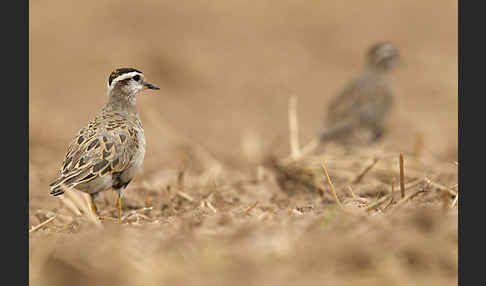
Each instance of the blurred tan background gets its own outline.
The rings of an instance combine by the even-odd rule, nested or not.
[[[88,1],[32,0],[30,5],[30,113],[29,124],[31,169],[40,168],[42,172],[31,191],[31,202],[46,197],[48,180],[54,177],[72,136],[97,113],[106,101],[106,85],[109,72],[118,67],[128,66],[143,70],[147,80],[161,87],[160,92],[144,92],[137,101],[144,125],[148,144],[144,168],[145,173],[179,167],[184,153],[147,118],[147,112],[157,113],[161,121],[189,139],[202,145],[221,161],[237,167],[245,163],[244,138],[252,135],[268,147],[276,140],[282,142],[274,150],[283,154],[289,153],[287,107],[289,95],[298,95],[300,136],[302,143],[308,142],[321,130],[326,101],[362,69],[365,50],[376,41],[390,40],[400,49],[403,64],[391,75],[399,103],[392,118],[390,133],[384,140],[394,149],[406,152],[411,150],[418,134],[423,134],[426,153],[451,160],[457,157],[458,109],[457,40],[457,1],[448,0],[412,1],[246,1],[236,0],[214,1]]]
[[[92,1],[30,0],[29,230],[29,280],[32,285],[229,285],[322,285],[322,281],[335,285],[457,285],[458,262],[457,200],[426,182],[425,176],[457,195],[458,73],[458,36],[457,1],[447,0],[344,1],[288,0],[260,1],[225,0],[187,1]],[[334,155],[334,165],[326,165],[347,210],[360,212],[340,211],[328,192],[322,198],[309,191],[288,195],[272,178],[270,170],[255,167],[264,156],[275,153],[280,159],[289,154],[288,103],[290,95],[297,96],[301,145],[306,144],[322,130],[326,102],[362,70],[365,50],[376,41],[389,40],[397,46],[402,56],[401,66],[391,75],[397,101],[383,145],[393,156],[381,161],[360,183],[349,185],[342,177],[356,177],[372,156],[358,148],[341,158],[341,153],[323,154],[326,160]],[[142,173],[130,186],[124,201],[124,224],[117,224],[114,194],[108,191],[98,205],[103,221],[99,230],[83,216],[70,211],[60,199],[49,195],[48,184],[56,175],[68,145],[75,133],[97,114],[106,101],[106,87],[109,74],[114,68],[129,66],[143,71],[147,80],[161,87],[161,91],[145,91],[137,100],[147,140],[147,150]],[[392,162],[398,152],[405,153],[405,175],[418,180],[407,183],[407,197],[400,199],[380,177],[397,177],[398,167]],[[215,182],[207,166],[208,158],[195,158],[206,150],[225,168]],[[422,161],[410,156],[418,142],[423,137],[424,147]],[[385,206],[375,204],[385,198],[384,191],[393,199]],[[262,170],[262,179],[255,180],[257,170]]]

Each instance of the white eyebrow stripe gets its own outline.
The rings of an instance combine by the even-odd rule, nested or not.
[[[139,75],[143,80],[143,74],[138,72],[129,72],[117,77],[114,79],[113,80],[111,84],[112,85],[116,82],[130,78],[134,77],[132,76]]]

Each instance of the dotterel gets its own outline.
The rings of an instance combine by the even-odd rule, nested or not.
[[[144,159],[146,142],[142,125],[136,107],[136,97],[143,89],[151,89],[158,90],[158,87],[145,81],[143,73],[135,68],[118,68],[109,75],[107,90],[108,101],[99,114],[85,127],[80,130],[68,147],[68,151],[62,164],[58,176],[50,185],[50,194],[57,196],[64,194],[64,187],[71,188],[90,194],[92,201],[92,209],[96,212],[95,198],[102,192],[111,188],[119,194],[117,203],[119,219],[121,219],[121,213],[122,199],[128,185],[140,170]]]

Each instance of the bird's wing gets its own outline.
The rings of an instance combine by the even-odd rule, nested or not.
[[[333,124],[346,118],[352,117],[360,103],[361,93],[363,89],[363,82],[359,80],[353,80],[336,96],[331,99],[328,105],[327,110],[327,124]]]
[[[359,113],[360,121],[365,122],[372,125],[379,125],[383,123],[385,116],[393,106],[394,98],[392,90],[386,85],[381,84],[375,86],[372,90],[368,91],[367,100],[362,102],[359,108]]]
[[[330,101],[327,111],[327,130],[321,134],[321,141],[328,141],[348,134],[354,129],[361,125],[375,126],[379,127],[383,122],[384,117],[390,109],[393,103],[393,95],[391,90],[388,85],[384,82],[374,80],[370,80],[364,77],[352,81],[335,97]]]
[[[131,160],[138,150],[137,130],[131,126],[118,121],[109,121],[104,124],[91,123],[88,127],[83,128],[73,140],[69,146],[68,151],[61,166],[59,176],[50,185],[52,195],[63,194],[60,185],[63,184],[69,187],[74,187],[78,184],[88,182],[96,178],[117,172],[122,172],[128,167]]]

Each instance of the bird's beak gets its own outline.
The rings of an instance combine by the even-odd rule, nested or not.
[[[160,88],[152,84],[147,82],[143,82],[144,89],[147,89],[160,90]]]

